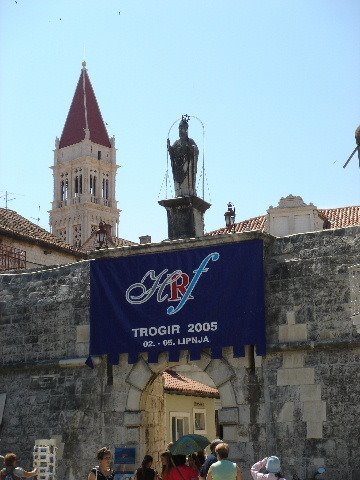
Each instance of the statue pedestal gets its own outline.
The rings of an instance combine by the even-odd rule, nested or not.
[[[168,220],[168,236],[170,240],[182,238],[191,238],[204,236],[204,212],[212,205],[200,198],[195,196],[190,196],[188,197],[179,197],[160,201],[157,203],[166,208]]]

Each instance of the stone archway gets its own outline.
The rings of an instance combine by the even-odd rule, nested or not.
[[[169,362],[167,354],[160,355],[158,363],[151,364],[143,357],[133,366],[127,377],[126,381],[129,387],[124,415],[124,422],[126,429],[125,433],[126,437],[125,441],[132,444],[137,447],[139,460],[147,451],[147,444],[148,438],[146,438],[145,427],[148,420],[146,410],[146,400],[143,394],[162,372],[168,368],[178,365],[190,364],[195,365],[201,370],[205,372],[213,381],[220,394],[221,408],[219,411],[219,422],[222,424],[224,433],[224,440],[232,443],[237,441],[238,411],[238,407],[236,399],[236,393],[233,386],[232,381],[236,376],[236,372],[234,368],[225,358],[219,359],[212,359],[208,354],[204,352],[199,360],[190,362],[186,351],[182,353],[179,362],[173,363]],[[157,394],[153,390],[152,394]]]

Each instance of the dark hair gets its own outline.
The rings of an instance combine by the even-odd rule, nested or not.
[[[186,463],[186,455],[174,455],[173,458],[175,466],[179,466],[187,464]]]
[[[104,447],[100,449],[97,454],[97,458],[98,460],[102,460],[105,456],[109,454],[111,455],[111,452],[108,447]]]
[[[167,465],[162,465],[162,475],[161,475],[163,478],[165,474],[166,476],[170,472],[174,465],[173,463],[172,454],[168,451],[166,451],[159,456],[162,458],[166,458],[167,460]]]
[[[199,462],[199,463],[201,467],[204,463],[206,459],[205,455],[203,450],[201,450],[197,452],[197,458]]]
[[[215,450],[215,448],[218,444],[222,443],[222,440],[220,439],[216,439],[212,441],[210,445],[210,450],[213,454]]]
[[[191,459],[192,459],[194,463],[194,468],[198,470],[199,471],[202,466],[203,463],[200,458],[198,453],[192,453],[192,454],[188,456],[189,461]]]
[[[7,453],[4,458],[4,465],[7,467],[11,467],[17,459],[17,457],[15,453],[9,452],[11,453]]]
[[[153,462],[153,457],[149,455],[145,455],[142,461],[142,468],[144,469],[148,463]]]

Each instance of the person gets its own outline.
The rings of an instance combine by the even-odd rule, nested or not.
[[[209,480],[243,480],[243,476],[242,472],[238,466],[234,463],[228,460],[229,448],[228,444],[224,443],[221,443],[216,446],[215,451],[218,460],[211,465],[208,472],[206,479]]]
[[[37,468],[31,471],[26,471],[22,468],[17,466],[17,457],[15,453],[10,452],[5,455],[4,460],[4,467],[1,471],[0,476],[1,480],[5,478],[7,475],[14,476],[21,478],[28,478],[36,476],[38,472]]]
[[[204,450],[199,450],[201,451],[198,451],[196,455],[197,455],[197,459],[199,467],[199,471],[200,470],[206,459],[205,453]]]
[[[186,455],[173,455],[174,466],[171,470],[169,476],[169,480],[198,480],[198,471],[190,466],[186,465]]]
[[[210,452],[211,452],[207,457],[200,470],[199,475],[200,479],[205,480],[207,476],[210,466],[217,461],[217,457],[215,453],[215,449],[218,444],[222,443],[222,440],[217,438],[217,439],[213,440],[210,445]]]
[[[187,465],[199,471],[198,465],[197,462],[197,454],[195,453],[191,453],[193,454],[188,455],[187,460]]]
[[[178,138],[171,147],[169,138],[167,141],[167,146],[171,161],[175,190],[175,197],[181,197],[196,195],[196,181],[197,165],[199,150],[194,140],[188,137],[188,124],[189,118],[187,115],[183,115],[179,125],[179,140]]]
[[[99,465],[93,468],[90,472],[88,476],[88,480],[113,480],[115,473],[111,467],[111,461],[112,459],[110,450],[106,447],[104,447],[99,450],[97,454],[97,458],[99,462]]]
[[[188,456],[188,462],[187,460],[188,465],[195,469],[199,472],[202,466],[205,461],[205,456],[202,450],[198,452],[192,453],[192,454]]]
[[[137,469],[135,473],[134,478],[136,480],[154,480],[157,476],[156,472],[155,470],[151,468],[153,461],[153,457],[149,455],[145,455],[140,468]]]
[[[254,480],[276,480],[281,479],[285,480],[281,472],[281,467],[279,458],[275,456],[271,456],[263,458],[263,460],[259,461],[252,466],[250,471],[252,476]],[[263,469],[267,470],[264,474],[259,471]]]
[[[161,479],[164,480],[169,480],[169,478],[170,472],[174,465],[172,460],[172,456],[170,452],[169,451],[165,451],[165,452],[161,454],[160,459],[162,467],[161,474]]]

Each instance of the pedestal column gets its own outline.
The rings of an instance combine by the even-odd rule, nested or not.
[[[189,196],[187,197],[180,197],[159,201],[158,203],[166,209],[168,221],[168,238],[171,240],[182,238],[192,238],[204,236],[204,212],[212,205],[200,198],[195,196]]]

